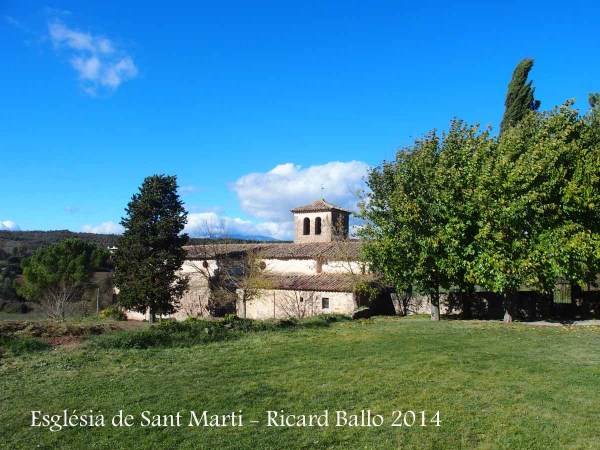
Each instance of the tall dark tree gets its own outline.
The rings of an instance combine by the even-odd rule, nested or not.
[[[119,289],[119,301],[122,306],[143,313],[149,310],[151,323],[155,321],[156,315],[165,315],[174,313],[182,296],[188,286],[188,279],[178,273],[185,259],[186,251],[182,248],[189,240],[188,235],[182,232],[187,222],[187,213],[177,192],[176,176],[154,175],[145,179],[138,193],[134,194],[126,209],[126,217],[122,218],[121,223],[125,229],[123,236],[119,239],[114,259],[115,263],[115,284]]]
[[[538,109],[540,105],[540,101],[534,98],[535,89],[532,85],[532,81],[527,81],[528,76],[533,66],[534,62],[533,58],[525,58],[516,66],[509,84],[505,102],[505,110],[500,127],[500,135],[509,128],[517,124],[525,115],[529,111]]]

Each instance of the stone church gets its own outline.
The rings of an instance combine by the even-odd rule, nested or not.
[[[357,287],[371,282],[371,277],[364,263],[360,262],[360,241],[349,239],[349,219],[351,212],[330,203],[321,198],[311,203],[291,210],[294,216],[294,241],[278,243],[226,243],[222,241],[187,247],[188,257],[180,272],[190,278],[189,288],[181,300],[175,318],[219,316],[229,312],[241,317],[260,319],[293,317],[300,318],[326,313],[349,314],[369,302]],[[140,320],[144,318],[143,314],[129,313],[128,318]]]

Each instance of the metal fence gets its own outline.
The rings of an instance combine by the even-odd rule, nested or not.
[[[554,303],[562,304],[567,303],[571,303],[571,287],[569,283],[557,283],[554,290],[553,295],[553,299]]]

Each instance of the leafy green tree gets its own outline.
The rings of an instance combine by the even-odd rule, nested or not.
[[[93,244],[85,242],[79,239],[68,239],[64,241],[45,248],[38,249],[32,256],[24,259],[22,264],[24,283],[17,288],[17,293],[30,301],[38,301],[49,316],[63,319],[71,309],[73,305],[81,300],[85,289],[90,285],[95,269],[105,266],[110,254],[105,250]]]
[[[552,158],[548,163],[554,165],[557,177],[558,191],[556,195],[555,215],[545,229],[541,246],[548,257],[554,275],[570,282],[572,303],[577,299],[583,285],[595,283],[600,272],[600,193],[600,124],[598,108],[593,106],[586,116],[579,116],[578,111],[571,109],[571,101],[543,117],[545,139],[539,144],[544,146],[546,158]]]
[[[500,135],[511,127],[516,125],[529,111],[534,111],[539,110],[540,102],[534,98],[535,88],[532,87],[532,81],[527,81],[529,73],[533,66],[534,62],[533,58],[526,58],[519,62],[514,71],[510,83],[509,83],[505,101],[505,110],[500,127]]]
[[[462,299],[462,316],[469,319],[475,288],[474,279],[471,274],[475,256],[473,244],[481,226],[480,204],[481,200],[478,196],[478,188],[485,165],[495,150],[496,142],[491,138],[489,129],[481,131],[478,125],[469,125],[459,120],[454,119],[447,133],[443,133],[440,145],[440,154],[435,177],[431,182],[435,184],[435,193],[439,207],[439,213],[443,222],[440,232],[440,243],[444,250],[438,262],[448,281],[447,287],[459,292]]]
[[[361,216],[368,223],[358,232],[366,241],[363,252],[373,268],[383,274],[387,281],[396,285],[398,290],[405,290],[415,283],[421,291],[430,297],[432,309],[431,314],[432,320],[439,320],[439,287],[447,284],[447,279],[439,264],[444,251],[440,241],[441,230],[443,223],[438,205],[434,180],[439,157],[439,139],[434,130],[422,139],[415,141],[414,145],[398,151],[395,162],[385,162],[381,166],[370,171],[367,183],[370,189],[361,204]]]
[[[592,117],[582,119],[576,110],[570,109],[571,103],[567,104],[550,112],[527,115],[516,125],[500,136],[497,150],[481,174],[479,190],[481,221],[482,225],[473,247],[476,256],[472,271],[473,279],[491,291],[504,294],[505,322],[513,321],[515,295],[522,286],[541,293],[551,293],[558,278],[565,278],[577,285],[592,281],[600,270],[600,237],[598,233],[599,165],[598,130],[592,123]]]
[[[571,108],[570,102],[550,112],[525,114],[521,121],[501,134],[498,140],[490,138],[490,132],[454,119],[448,132],[438,137],[434,132],[398,153],[395,162],[386,162],[369,173],[368,184],[370,190],[361,205],[361,214],[367,223],[360,233],[366,240],[364,252],[371,265],[401,290],[414,283],[431,296],[434,307],[438,287],[454,288],[471,296],[476,284],[504,297],[505,321],[513,321],[516,293],[523,288],[546,294],[552,292],[558,279],[566,279],[575,287],[594,282],[600,269],[600,112],[595,107],[584,117]]]
[[[433,132],[409,147],[398,152],[396,161],[388,162],[370,172],[368,182],[370,191],[361,206],[362,216],[367,222],[361,233],[366,240],[364,248],[366,258],[388,281],[403,289],[414,283],[419,291],[426,293],[432,301],[432,319],[439,319],[439,288],[453,288],[464,294],[463,313],[467,317],[470,312],[470,300],[476,287],[471,273],[474,262],[473,243],[480,227],[480,219],[478,190],[480,173],[495,150],[495,140],[491,139],[488,130],[480,131],[478,125],[470,126],[456,119],[451,122],[450,130],[439,137]]]
[[[189,240],[188,235],[182,232],[187,222],[187,214],[177,192],[176,176],[154,175],[145,179],[138,193],[134,194],[126,209],[126,215],[121,222],[125,230],[118,242],[114,257],[115,263],[115,284],[119,289],[119,303],[126,308],[144,313],[149,309],[150,319],[154,323],[156,315],[167,315],[176,312],[179,300],[187,288],[188,279],[177,274],[185,260],[186,253],[183,247]]]
[[[14,285],[15,273],[7,267],[0,267],[0,300],[13,300],[16,296],[15,286]]]
[[[599,107],[600,107],[600,93],[590,93],[588,97],[588,101],[592,109]]]

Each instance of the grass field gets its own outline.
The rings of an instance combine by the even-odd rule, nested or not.
[[[424,319],[379,318],[372,320],[335,323],[326,328],[281,330],[250,333],[238,339],[183,348],[105,349],[87,344],[4,357],[0,362],[0,446],[4,448],[132,448],[413,448],[504,448],[509,449],[600,448],[600,328],[587,327],[536,327],[519,324],[449,321],[434,323]],[[54,414],[64,410],[101,413],[107,418],[106,427],[65,428],[57,432],[30,427],[32,409]],[[328,427],[267,427],[267,410],[283,410],[290,414],[321,414],[327,409],[330,415]],[[244,427],[187,427],[190,410],[223,414],[243,410]],[[335,427],[335,411],[359,412],[368,409],[385,417],[381,427]],[[426,426],[390,427],[395,410],[425,411],[428,419],[439,409],[441,422],[439,428],[428,421]],[[140,412],[147,410],[156,415],[182,413],[182,427],[140,427]],[[135,427],[111,427],[110,418],[121,410],[136,417]]]

